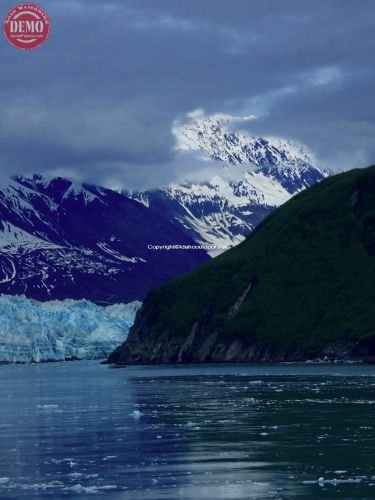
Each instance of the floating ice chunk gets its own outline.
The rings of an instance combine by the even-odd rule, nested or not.
[[[251,404],[256,404],[258,402],[255,398],[251,397],[247,397],[249,398],[244,398],[244,403]]]
[[[129,415],[133,417],[133,419],[137,421],[141,419],[139,418],[143,415],[141,411],[137,410],[135,410]]]
[[[95,494],[99,493],[99,488],[95,486],[90,486],[86,487],[80,484],[76,484],[76,485],[69,487],[64,488],[64,491],[71,491],[78,494],[84,494],[82,493],[89,494]]]
[[[67,475],[73,479],[76,479],[82,476],[83,475],[82,473],[75,472],[67,474]]]
[[[38,410],[39,409],[43,409],[48,410],[57,409],[59,406],[56,404],[43,404],[41,405],[37,405]]]
[[[357,478],[339,479],[335,478],[331,479],[326,479],[323,477],[319,477],[318,480],[314,480],[304,481],[301,483],[306,484],[316,484],[316,483],[320,486],[325,486],[323,485],[330,484],[336,486],[336,485],[348,483],[358,483],[362,482],[362,478],[358,477]]]
[[[0,477],[0,485],[3,484],[5,484],[9,482],[9,478],[7,477]]]

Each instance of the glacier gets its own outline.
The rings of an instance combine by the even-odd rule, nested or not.
[[[21,296],[12,296],[1,294],[0,299],[0,363],[22,363],[56,361],[62,361],[72,359],[105,359],[119,345],[126,339],[129,329],[132,325],[137,311],[141,307],[141,302],[136,301],[126,304],[116,304],[105,307],[97,305],[87,300],[76,300],[68,299],[61,301],[56,300],[47,302],[41,302]]]

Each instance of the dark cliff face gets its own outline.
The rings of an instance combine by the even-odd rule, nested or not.
[[[222,338],[219,332],[210,332],[205,325],[198,322],[194,324],[188,336],[183,340],[166,332],[159,335],[154,335],[153,328],[144,321],[141,311],[140,316],[127,342],[117,348],[108,358],[108,363],[117,364],[179,364],[217,362],[298,362],[309,360],[344,361],[349,360],[375,363],[375,335],[367,339],[352,341],[337,341],[330,344],[321,349],[313,350],[294,349],[260,341],[243,336],[233,336]]]
[[[111,355],[109,361],[115,363],[177,363],[219,361],[269,361],[302,360],[315,358],[375,360],[375,312],[373,306],[375,298],[375,166],[338,175],[296,196],[266,219],[245,242],[192,272],[167,284],[148,295],[126,342]]]

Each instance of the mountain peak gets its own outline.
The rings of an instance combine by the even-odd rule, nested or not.
[[[18,175],[10,178],[19,185],[27,188],[39,194],[46,196],[56,204],[60,204],[67,199],[82,199],[86,204],[97,199],[103,201],[102,196],[106,190],[86,183],[83,183],[58,176],[54,177],[46,176],[36,173],[29,177]]]
[[[207,157],[218,160],[231,165],[245,165],[256,169],[269,168],[277,169],[281,172],[287,169],[289,173],[293,170],[298,171],[308,169],[312,167],[322,172],[324,171],[314,166],[317,162],[312,152],[304,145],[292,140],[269,136],[265,137],[257,137],[243,131],[237,131],[233,122],[238,121],[238,116],[231,120],[231,116],[223,115],[215,115],[211,117],[205,117],[192,115],[189,122],[175,126],[173,130],[177,144],[177,149],[184,150],[200,151]]]

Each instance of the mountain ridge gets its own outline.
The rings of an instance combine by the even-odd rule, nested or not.
[[[190,245],[196,243],[180,229],[141,204],[109,189],[92,185],[75,183],[63,178],[48,179],[35,174],[32,178],[14,177],[0,189],[0,292],[12,295],[24,294],[28,297],[44,301],[55,299],[86,299],[102,304],[142,300],[146,292],[156,284],[161,283],[209,259],[207,253],[199,250],[192,252],[182,250],[170,251],[167,255],[148,248],[151,244],[183,244]]]

